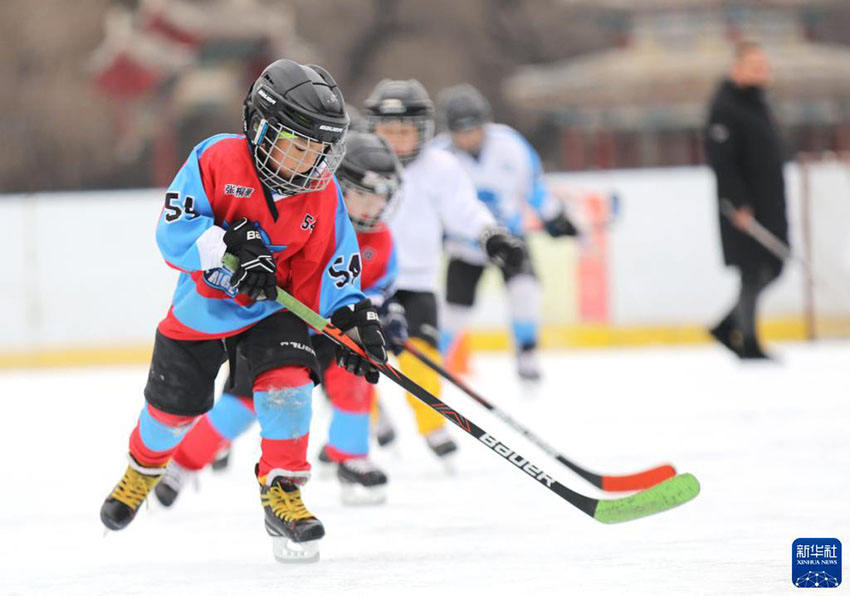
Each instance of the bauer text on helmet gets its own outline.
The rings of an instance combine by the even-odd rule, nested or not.
[[[253,85],[245,100],[243,126],[251,146],[258,175],[263,183],[276,193],[288,195],[321,190],[329,183],[344,154],[344,139],[349,123],[343,97],[334,80],[326,70],[316,65],[302,65],[290,60],[278,60],[267,67]]]

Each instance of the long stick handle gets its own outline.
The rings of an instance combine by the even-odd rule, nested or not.
[[[778,238],[758,222],[757,220],[753,219],[745,231],[764,247],[781,260],[792,259],[797,259],[807,266],[809,264],[803,259],[793,254],[789,246]],[[720,204],[723,215],[728,218],[730,222],[734,222],[734,217],[737,211],[732,203],[726,199],[722,199]]]
[[[601,475],[590,471],[565,457],[553,447],[511,416],[505,411],[486,399],[458,377],[449,372],[409,341],[404,344],[404,349],[458,388],[493,414],[556,460],[598,488],[614,492],[639,490],[653,486],[675,475],[676,471],[671,465],[667,464],[637,473],[628,475]]]
[[[602,500],[591,498],[574,491],[561,484],[539,467],[460,414],[389,364],[375,361],[360,345],[330,322],[278,286],[277,302],[311,326],[338,344],[367,359],[385,376],[419,399],[461,429],[540,484],[586,514],[603,523],[615,523],[633,520],[664,511],[693,499],[699,492],[699,483],[692,474],[679,475],[649,489],[620,499]],[[223,263],[228,269],[235,270],[239,260],[231,254],[224,254]]]
[[[779,259],[797,261],[803,268],[809,279],[815,284],[832,293],[834,297],[846,300],[850,299],[846,292],[840,291],[820,277],[816,275],[810,262],[804,257],[791,250],[790,246],[778,238],[754,218],[745,231],[761,245]],[[723,199],[720,203],[721,213],[733,222],[736,209],[730,201]]]

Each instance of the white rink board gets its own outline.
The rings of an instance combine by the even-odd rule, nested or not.
[[[82,193],[57,193],[0,198],[0,214],[17,211],[30,236],[25,238],[10,224],[11,235],[0,239],[0,245],[8,263],[21,273],[17,276],[4,276],[0,283],[3,290],[0,301],[0,350],[76,347],[80,345],[136,344],[152,342],[155,326],[167,311],[178,274],[164,264],[156,245],[155,228],[162,206],[161,193],[155,190]]]
[[[601,191],[616,191],[620,199],[620,216],[611,229],[609,270],[611,323],[620,326],[693,324],[713,325],[728,309],[739,290],[736,271],[724,266],[720,240],[714,175],[707,167],[678,167],[661,169],[622,170],[553,174],[552,178],[577,188]],[[782,316],[801,315],[803,308],[803,283],[800,269],[793,263],[785,268],[781,278],[767,289],[760,303],[762,314]],[[786,166],[787,211],[791,243],[795,248],[800,245],[799,189],[799,170],[795,163]],[[850,235],[850,221],[846,227]]]
[[[509,357],[491,354],[477,358],[472,385],[576,461],[601,472],[626,473],[668,461],[700,478],[703,490],[696,500],[668,513],[616,526],[604,526],[578,512],[467,436],[459,436],[458,474],[449,478],[413,433],[412,418],[400,394],[381,385],[384,402],[400,429],[399,451],[376,455],[391,476],[388,505],[376,508],[343,508],[334,481],[314,479],[305,490],[306,502],[328,527],[320,562],[312,566],[283,566],[273,561],[252,474],[257,448],[256,430],[237,444],[231,469],[223,475],[203,475],[201,492],[181,495],[173,511],[144,510],[129,529],[103,538],[98,513],[100,503],[122,472],[128,436],[141,405],[145,367],[0,373],[0,394],[7,397],[0,423],[0,447],[5,455],[0,514],[0,594],[32,596],[298,594],[302,595],[357,594],[372,596],[407,594],[650,595],[768,595],[797,593],[790,582],[791,543],[797,537],[835,537],[850,545],[849,402],[846,395],[846,364],[850,358],[850,344],[772,345],[785,364],[742,367],[717,347],[547,353],[543,359],[548,381],[536,397],[521,397]],[[465,397],[447,389],[445,400],[572,488],[596,495],[583,481],[555,463]],[[317,395],[310,452],[326,437],[327,407]]]
[[[155,227],[162,205],[161,190],[139,190],[6,196],[0,197],[0,218],[11,223],[0,243],[8,268],[0,283],[0,352],[46,348],[66,348],[151,343],[156,323],[166,314],[177,274],[163,263],[155,243]],[[610,235],[609,277],[611,324],[618,326],[659,325],[707,325],[714,322],[731,303],[738,289],[734,273],[723,267],[719,243],[713,178],[705,167],[552,174],[551,178],[584,190],[619,191],[622,212]],[[544,282],[544,324],[577,324],[576,245],[572,240],[551,241],[541,233],[534,241],[537,268]],[[762,312],[767,315],[793,316],[802,314],[803,287],[798,266],[790,265],[780,280],[765,292]],[[503,328],[507,321],[507,306],[501,282],[493,271],[482,285],[473,325],[478,328]],[[787,171],[792,242],[798,237],[798,170],[792,163]],[[25,238],[21,231],[25,223],[29,235]]]

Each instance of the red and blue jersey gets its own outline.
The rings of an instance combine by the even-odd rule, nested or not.
[[[395,284],[398,272],[397,255],[392,235],[389,228],[384,224],[380,224],[374,230],[357,232],[357,238],[363,263],[363,270],[361,278],[361,284],[363,291],[376,307],[381,306],[385,300],[395,293]]]
[[[245,217],[253,222],[276,260],[278,285],[327,318],[340,307],[356,303],[365,297],[360,288],[361,258],[355,233],[350,221],[336,179],[321,191],[274,198],[279,215],[274,219],[255,171],[249,145],[243,135],[222,134],[211,137],[196,146],[167,190],[165,204],[156,231],[157,243],[166,263],[181,271],[171,308],[159,327],[160,332],[173,339],[190,340],[217,338],[236,334],[283,308],[279,303],[266,300],[254,301],[236,291],[230,284],[231,272],[221,266],[225,249],[222,237],[231,224]]]

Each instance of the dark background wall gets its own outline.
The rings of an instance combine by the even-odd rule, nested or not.
[[[91,55],[104,40],[104,17],[117,4],[133,10],[139,2],[110,2],[106,0],[4,0],[0,5],[0,178],[0,193],[54,189],[146,187],[160,182],[155,171],[174,171],[185,157],[187,148],[208,134],[240,129],[239,101],[230,98],[208,109],[168,114],[168,89],[141,115],[134,113],[135,143],[127,143],[126,106],[96,90]],[[412,0],[261,1],[265,10],[280,10],[293,16],[295,33],[303,42],[311,58],[326,66],[338,80],[349,103],[360,104],[374,84],[383,77],[420,79],[434,95],[445,86],[469,80],[491,98],[497,119],[513,124],[532,139],[546,160],[553,142],[542,124],[508,106],[502,95],[502,81],[520,65],[553,61],[622,44],[619,22],[611,14],[586,4],[577,5],[555,0],[431,0],[427,2]],[[844,43],[850,41],[850,5],[838,6],[832,19],[816,22],[814,31],[819,40]],[[175,131],[170,151],[157,150],[156,135],[143,134],[163,126]],[[202,0],[186,3],[204,6]]]

